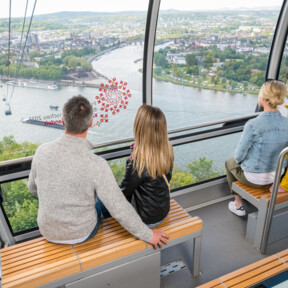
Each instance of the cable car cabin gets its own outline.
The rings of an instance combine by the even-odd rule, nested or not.
[[[12,114],[10,105],[7,104],[6,107],[5,111],[5,115],[11,115]]]
[[[198,3],[191,1],[146,0],[142,1],[97,1],[97,5],[85,0],[72,4],[65,0],[56,4],[52,1],[33,1],[27,6],[20,1],[13,7],[7,0],[0,4],[0,72],[4,112],[0,116],[0,277],[2,287],[178,287],[252,287],[286,284],[288,213],[286,192],[275,194],[286,164],[286,149],[280,153],[274,193],[269,193],[269,187],[258,190],[237,182],[232,185],[243,198],[246,216],[239,217],[228,211],[228,204],[233,198],[226,178],[225,161],[233,156],[247,122],[263,114],[258,97],[262,84],[267,80],[278,80],[286,84],[288,76],[287,34],[288,28],[288,2],[280,0],[261,2],[255,0],[238,2],[205,0]],[[138,109],[143,103],[159,107],[165,114],[169,139],[174,151],[174,165],[172,173],[169,216],[158,226],[170,235],[168,246],[155,250],[146,243],[134,237],[112,218],[101,222],[98,234],[88,242],[70,245],[49,243],[40,233],[37,225],[38,199],[31,194],[27,187],[32,160],[38,147],[42,144],[54,141],[63,135],[63,106],[71,97],[79,94],[88,99],[93,109],[93,122],[86,136],[92,144],[92,152],[106,159],[119,185],[125,174],[126,161],[131,155],[134,141],[133,124]],[[278,108],[282,116],[288,117],[286,98]],[[59,165],[52,166],[50,172],[62,178]],[[271,137],[271,147],[275,142],[276,137]]]

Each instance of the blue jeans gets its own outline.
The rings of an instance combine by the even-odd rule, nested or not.
[[[156,223],[151,224],[147,224],[148,228],[153,228],[158,225],[162,223],[166,217],[160,221]]]
[[[111,217],[111,216],[109,212],[106,208],[101,201],[97,195],[96,198],[96,202],[95,207],[97,215],[97,221],[96,225],[90,234],[87,238],[87,239],[82,242],[82,243],[87,241],[94,237],[97,233],[100,225],[100,223],[102,219]]]

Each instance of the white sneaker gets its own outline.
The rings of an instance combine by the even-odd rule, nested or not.
[[[230,211],[238,216],[245,216],[246,214],[246,213],[245,209],[243,205],[238,208],[236,208],[235,203],[235,201],[231,201],[230,203],[229,201],[228,208]]]

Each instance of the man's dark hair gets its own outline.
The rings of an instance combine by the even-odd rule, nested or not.
[[[92,106],[88,100],[84,97],[80,95],[76,96],[75,96],[70,99],[64,104],[63,111],[63,118],[65,125],[66,130],[68,133],[79,134],[83,133],[88,129],[92,119],[93,114],[93,110]]]

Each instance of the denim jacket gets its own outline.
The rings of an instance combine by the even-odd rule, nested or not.
[[[262,113],[257,117],[248,121],[244,127],[243,133],[236,149],[234,156],[236,162],[241,164],[241,168],[245,171],[255,173],[264,173],[276,171],[278,157],[283,148],[288,147],[288,119],[282,116],[279,111],[267,111]]]

